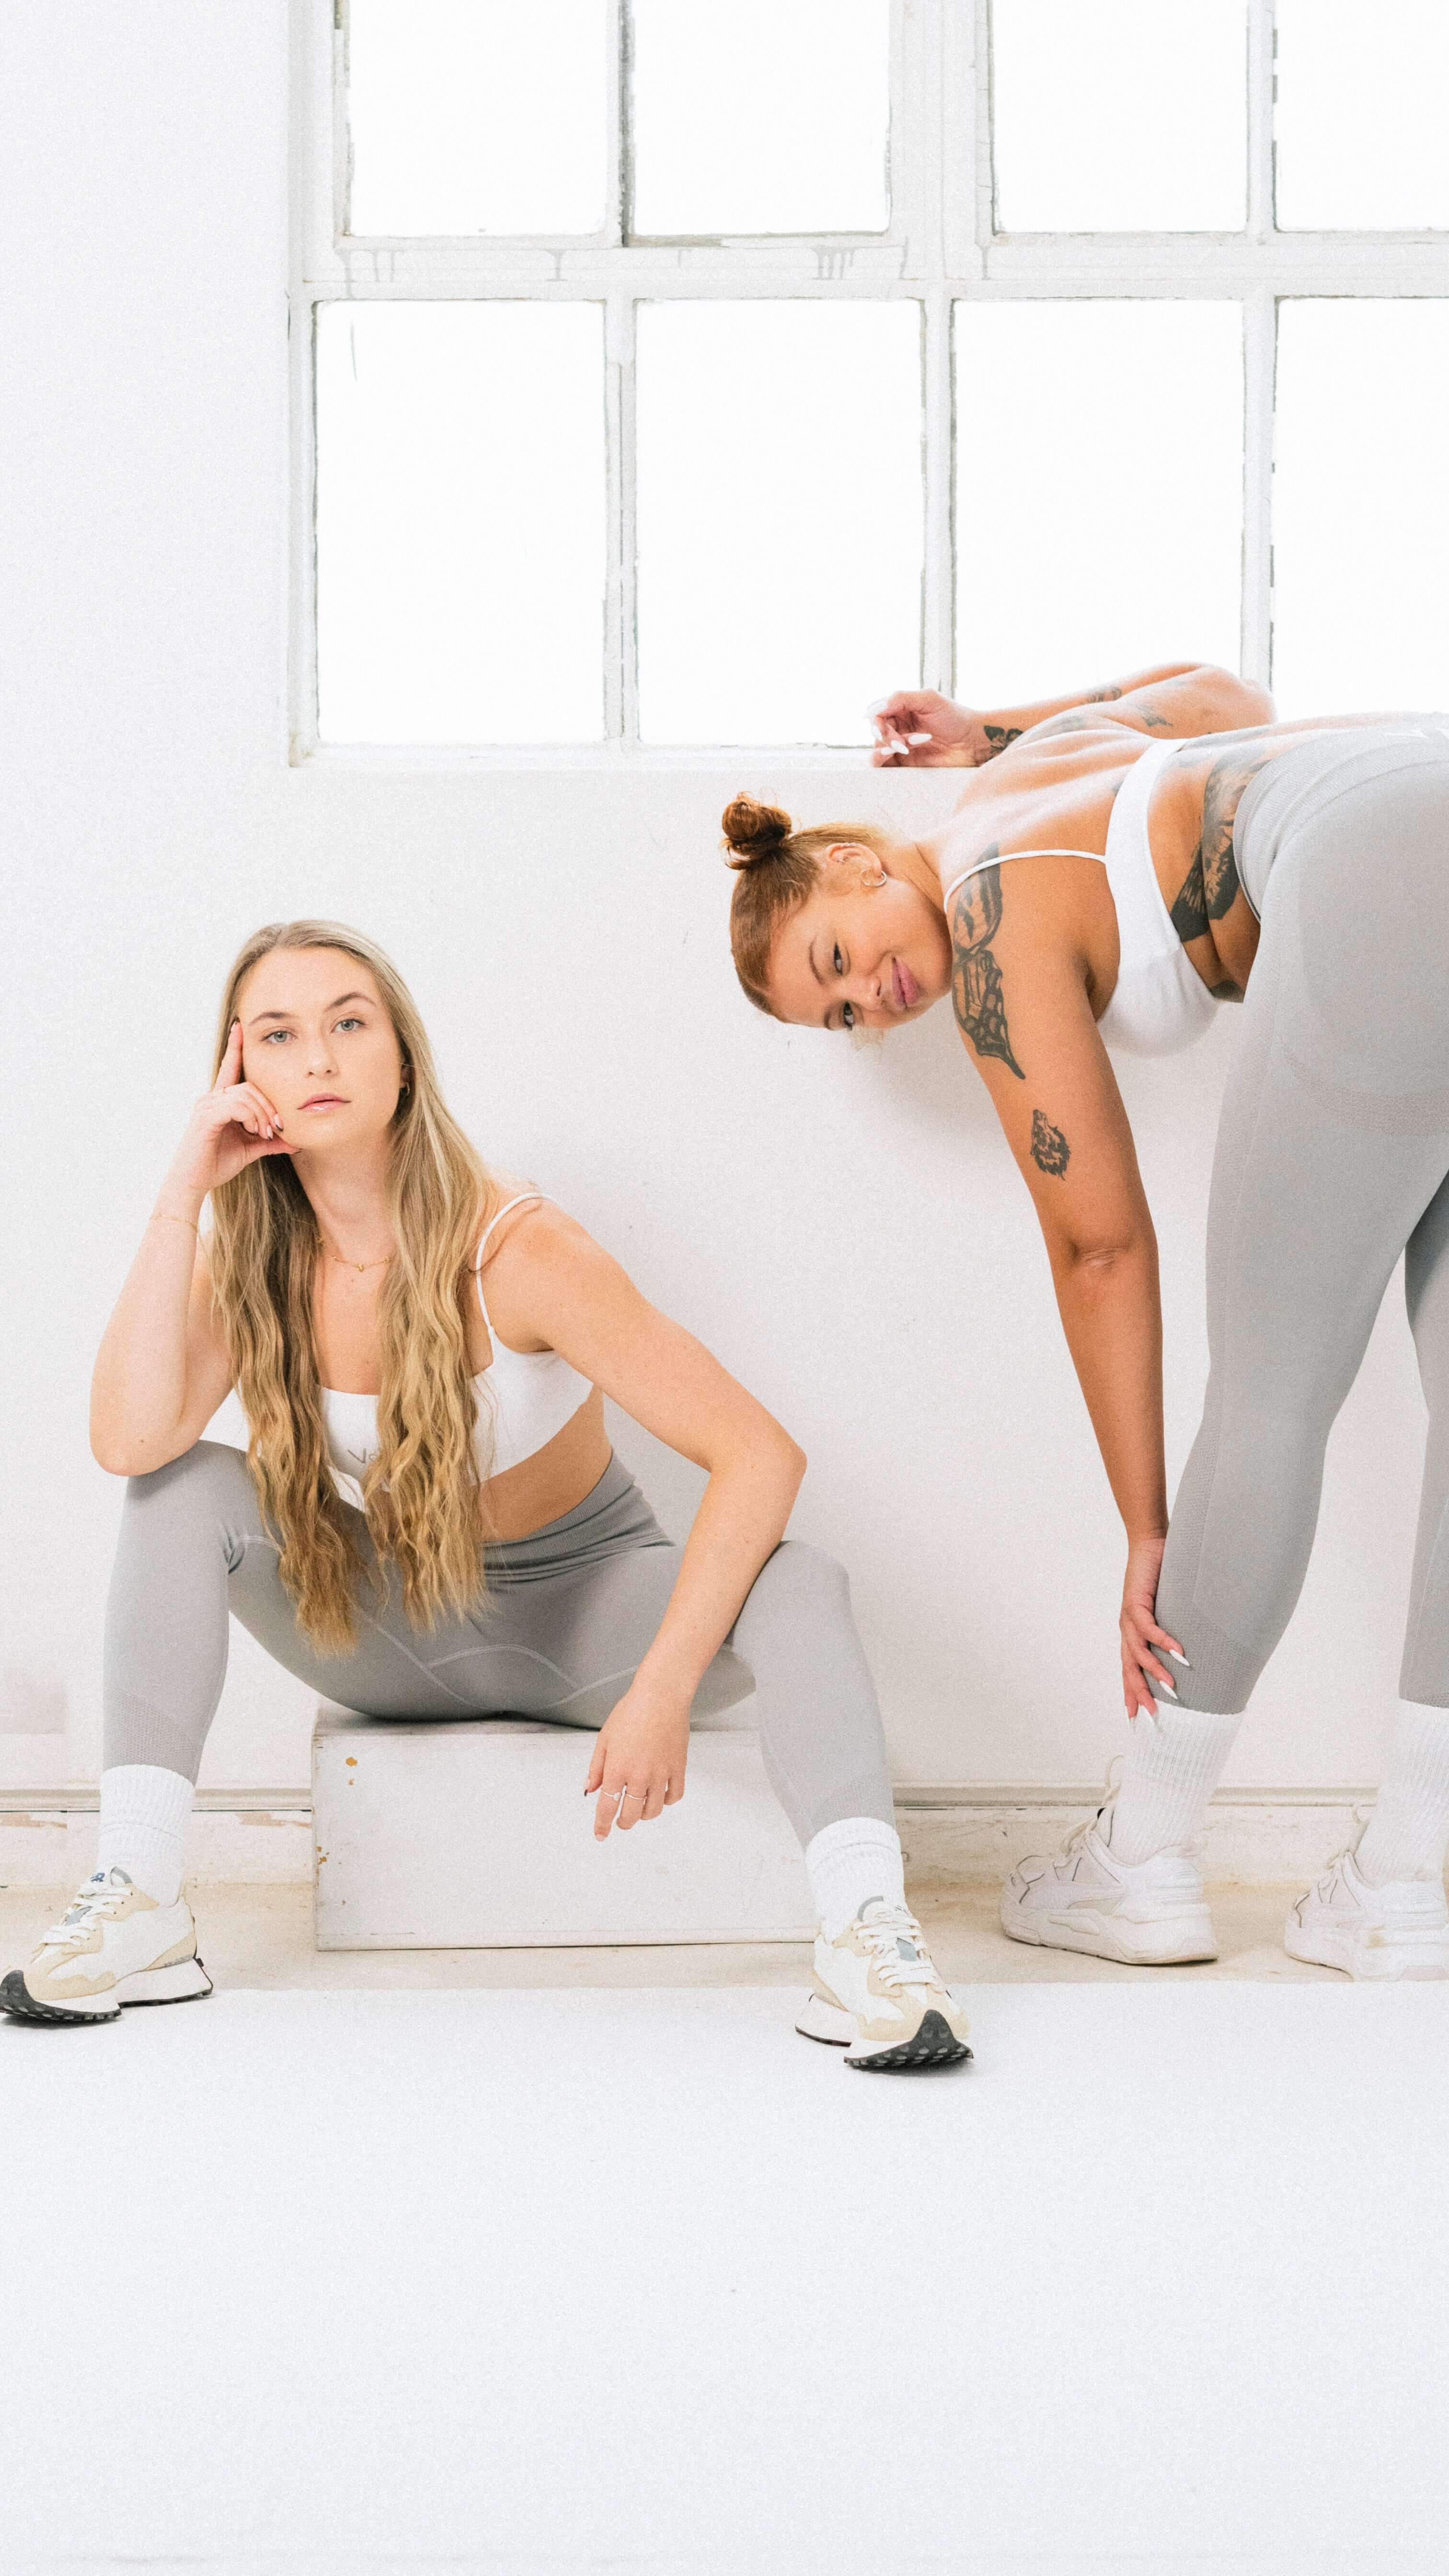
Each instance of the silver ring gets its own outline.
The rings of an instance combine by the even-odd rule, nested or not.
[[[634,1790],[630,1787],[626,1787],[619,1793],[620,1801],[631,1797],[639,1800],[641,1804],[647,1802],[647,1793],[642,1793]]]

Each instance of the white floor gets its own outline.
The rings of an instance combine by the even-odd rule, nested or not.
[[[654,2576],[905,2576],[905,2570],[1255,2570],[1333,2576],[1449,2565],[1446,2375],[1449,2370],[1449,1987],[1370,1992],[1333,1983],[985,1984],[974,1989],[976,2066],[921,2079],[866,2078],[795,2036],[779,1989],[220,1992],[210,2001],[79,2033],[0,2024],[0,2097],[8,2216],[0,2281],[0,2569],[215,2566],[250,2575],[434,2566],[532,2576],[608,2568]]]

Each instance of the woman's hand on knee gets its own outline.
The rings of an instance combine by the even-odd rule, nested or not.
[[[584,1795],[599,1793],[594,1822],[595,1838],[604,1840],[616,1823],[621,1831],[656,1818],[667,1804],[677,1803],[684,1793],[689,1733],[689,1706],[635,1681],[597,1735]]]
[[[1124,1701],[1129,1719],[1144,1711],[1150,1716],[1156,1712],[1151,1680],[1165,1683],[1170,1696],[1176,1696],[1173,1676],[1154,1649],[1174,1654],[1185,1662],[1180,1642],[1159,1625],[1156,1615],[1156,1596],[1165,1538],[1150,1538],[1130,1543],[1119,1624]]]

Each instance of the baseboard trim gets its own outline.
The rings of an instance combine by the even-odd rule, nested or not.
[[[965,1808],[995,1811],[1099,1807],[1104,1793],[1100,1782],[1055,1785],[895,1782],[897,1808],[912,1812]],[[1213,1808],[1344,1807],[1372,1803],[1377,1791],[1372,1787],[1336,1786],[1265,1786],[1222,1789],[1214,1795]]]
[[[1102,1793],[1099,1785],[902,1783],[896,1792],[903,1845],[913,1873],[991,1885],[1032,1853],[1051,1849],[1094,1812]],[[1203,1858],[1206,1877],[1217,1883],[1264,1884],[1307,1880],[1350,1840],[1375,1793],[1371,1788],[1266,1787],[1224,1790],[1211,1802]],[[311,1794],[298,1788],[218,1788],[200,1790],[188,1844],[188,1876],[195,1884],[309,1885],[313,1875]],[[0,1887],[70,1888],[93,1867],[98,1792],[94,1783],[0,1791]]]
[[[1097,1811],[1101,1787],[988,1789],[900,1783],[896,1795],[902,1842],[911,1872],[978,1883],[997,1883],[1028,1856],[1052,1850]],[[1255,1885],[1306,1883],[1352,1840],[1376,1793],[1372,1788],[1273,1787],[1222,1791],[1211,1802],[1203,1839],[1202,1866],[1208,1883]]]
[[[311,1795],[305,1790],[222,1789],[200,1790],[187,1841],[187,1876],[194,1884],[310,1885],[313,1876]],[[98,1789],[93,1784],[0,1792],[0,1886],[72,1890],[94,1867]]]
[[[305,1788],[199,1788],[195,1793],[195,1813],[267,1813],[299,1814],[311,1821],[311,1792]],[[52,1815],[93,1814],[99,1810],[99,1791],[96,1782],[57,1787],[0,1789],[0,1827],[11,1815],[42,1811]]]

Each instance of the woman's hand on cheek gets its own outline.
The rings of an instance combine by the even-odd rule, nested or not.
[[[636,1678],[597,1736],[584,1794],[599,1793],[594,1822],[595,1838],[605,1839],[616,1822],[621,1831],[657,1817],[665,1805],[678,1802],[684,1793],[689,1733],[689,1706]]]
[[[197,1103],[168,1177],[178,1188],[202,1196],[263,1155],[283,1154],[296,1150],[283,1135],[280,1115],[265,1093],[255,1084],[243,1079],[241,1023],[234,1021],[224,1057],[214,1085]]]
[[[1161,1655],[1173,1654],[1186,1666],[1180,1643],[1158,1624],[1156,1613],[1156,1595],[1165,1539],[1153,1538],[1130,1543],[1120,1617],[1121,1660],[1124,1701],[1129,1719],[1143,1712],[1155,1718],[1156,1704],[1150,1683],[1155,1680],[1164,1685],[1170,1699],[1176,1696],[1174,1680]]]

